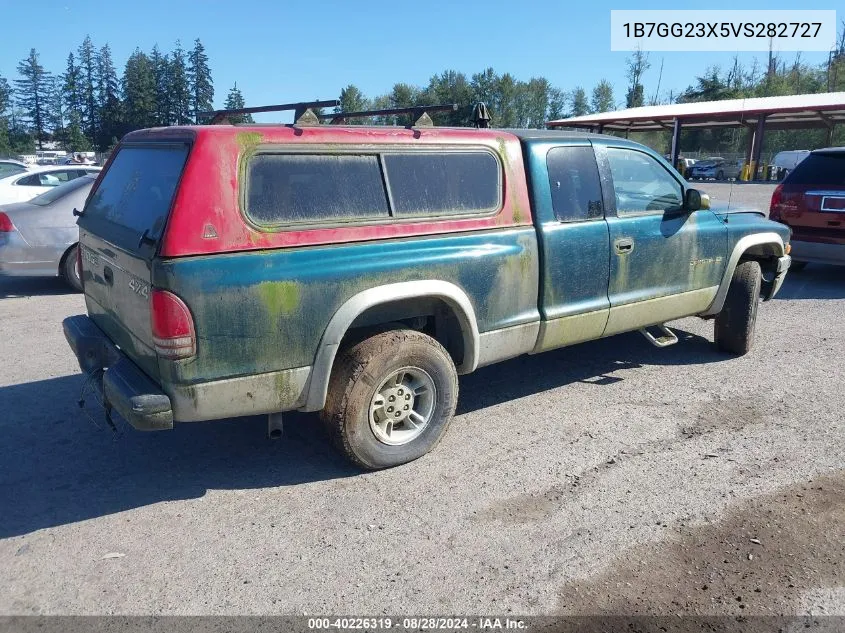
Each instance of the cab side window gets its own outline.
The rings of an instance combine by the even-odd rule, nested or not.
[[[565,146],[551,149],[547,155],[547,167],[553,208],[556,218],[562,222],[574,222],[603,218],[602,194],[598,168],[592,146]]]
[[[681,208],[683,199],[682,185],[656,160],[647,154],[636,150],[619,148],[607,148],[607,156],[613,181],[618,216],[657,213],[661,213]]]

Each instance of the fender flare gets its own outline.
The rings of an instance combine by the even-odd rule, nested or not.
[[[459,321],[463,340],[464,352],[463,362],[457,369],[461,375],[474,371],[478,364],[479,334],[475,312],[469,298],[463,290],[453,283],[437,280],[420,280],[388,284],[368,289],[358,293],[346,301],[333,315],[322,336],[312,369],[307,391],[307,397],[301,411],[318,411],[324,407],[332,368],[340,343],[350,326],[361,313],[374,306],[410,298],[431,297],[443,300],[453,309]]]
[[[774,232],[765,232],[742,237],[736,244],[730,256],[714,299],[706,311],[699,316],[711,316],[719,313],[723,307],[733,274],[742,256],[749,248],[765,244],[774,244],[779,250],[779,255],[785,255],[785,249],[783,241],[780,235]]]

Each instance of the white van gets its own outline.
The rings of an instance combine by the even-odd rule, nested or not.
[[[779,178],[783,178],[803,160],[810,154],[810,150],[791,150],[789,151],[783,151],[776,154],[773,159],[771,165],[779,169]]]

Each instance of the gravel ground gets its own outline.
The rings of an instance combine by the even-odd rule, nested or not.
[[[462,378],[458,415],[437,451],[414,463],[383,472],[362,474],[329,449],[312,415],[290,414],[282,441],[265,440],[266,422],[258,418],[179,426],[171,432],[142,434],[121,424],[116,434],[106,427],[91,400],[83,411],[76,405],[84,384],[61,332],[61,318],[84,311],[82,297],[66,292],[58,280],[0,280],[0,331],[5,361],[0,367],[0,413],[4,456],[0,463],[0,614],[451,614],[460,613],[537,614],[636,613],[685,614],[845,614],[845,444],[842,425],[845,333],[845,282],[840,268],[812,266],[789,277],[779,298],[761,306],[755,350],[739,360],[717,352],[712,344],[712,323],[690,318],[674,324],[682,342],[660,351],[635,333],[499,364]]]

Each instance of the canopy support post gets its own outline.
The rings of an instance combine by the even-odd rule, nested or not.
[[[673,167],[678,168],[678,163],[680,152],[680,143],[681,123],[679,119],[675,117],[673,124],[671,146],[671,163]]]

